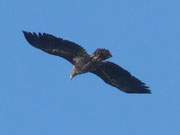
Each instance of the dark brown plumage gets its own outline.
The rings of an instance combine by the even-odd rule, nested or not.
[[[128,71],[117,65],[111,62],[105,60],[111,57],[113,57],[112,56],[109,50],[105,49],[98,48],[92,55],[90,55],[79,45],[73,42],[59,38],[56,37],[50,34],[42,33],[44,34],[38,33],[39,34],[23,31],[24,35],[26,39],[32,46],[42,50],[50,54],[62,57],[64,58],[74,65],[73,72],[72,70],[71,78],[75,77],[77,75],[89,72],[97,75],[107,83],[127,93],[151,93],[148,87],[141,81],[135,77],[131,75]]]

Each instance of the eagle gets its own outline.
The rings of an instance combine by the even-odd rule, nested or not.
[[[25,38],[30,45],[52,55],[58,56],[63,58],[70,62],[73,66],[73,69],[71,73],[70,77],[72,80],[75,76],[86,73],[92,73],[98,76],[106,83],[112,86],[117,88],[122,91],[126,93],[131,93],[144,94],[142,93],[150,94],[151,92],[149,88],[145,83],[138,79],[129,72],[120,66],[112,62],[106,60],[111,57],[112,57],[112,55],[110,51],[106,49],[102,48],[97,48],[91,55],[87,53],[85,49],[76,43],[59,37],[57,37],[51,34],[43,33],[38,33],[32,32],[22,31],[24,35]]]

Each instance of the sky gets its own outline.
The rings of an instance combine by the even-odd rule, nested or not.
[[[0,48],[0,83],[0,135],[70,135],[74,134],[81,135],[121,135],[145,135],[160,134],[167,135],[171,134],[176,135],[180,134],[179,126],[180,122],[180,88],[179,84],[180,66],[180,15],[179,0],[92,0],[32,0],[28,1],[22,0],[0,0],[0,39],[1,43]],[[91,53],[97,48],[106,48],[110,50],[113,56],[110,60],[120,65],[137,77],[147,83],[152,91],[152,95],[130,95],[123,92],[106,84],[98,77],[90,73],[79,76],[71,81],[69,77],[71,72],[72,66],[65,60],[59,57],[49,55],[41,51],[30,46],[23,37],[22,30],[34,32],[46,32],[78,43]]]

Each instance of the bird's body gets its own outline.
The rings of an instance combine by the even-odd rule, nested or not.
[[[80,74],[88,72],[92,72],[95,71],[98,66],[101,62],[102,61],[113,56],[111,54],[108,50],[104,49],[98,49],[95,51],[99,51],[101,54],[99,56],[99,53],[94,53],[94,54],[90,56],[91,55],[88,55],[84,57],[76,57],[73,59],[75,62],[73,70],[74,72],[78,72]],[[105,54],[106,58],[102,56],[105,56],[101,53],[103,52],[107,53],[106,54],[106,56]]]
[[[97,75],[107,83],[127,93],[151,93],[148,87],[141,81],[133,76],[127,71],[118,65],[108,61],[105,61],[112,56],[109,50],[100,48],[95,51],[92,55],[89,55],[82,47],[75,43],[61,38],[58,38],[52,35],[44,33],[43,34],[39,33],[39,34],[28,32],[23,31],[24,35],[26,39],[31,45],[48,53],[54,55],[62,57],[69,61],[70,63],[74,65],[73,70],[71,74],[71,78],[75,77],[77,75],[89,72]]]

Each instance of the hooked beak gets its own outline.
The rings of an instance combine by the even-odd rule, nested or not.
[[[71,74],[70,77],[71,81],[75,76],[74,74]]]
[[[73,76],[71,74],[70,77],[71,81],[73,78]]]
[[[70,76],[71,81],[77,74],[75,67],[73,65],[73,69],[70,75]]]

